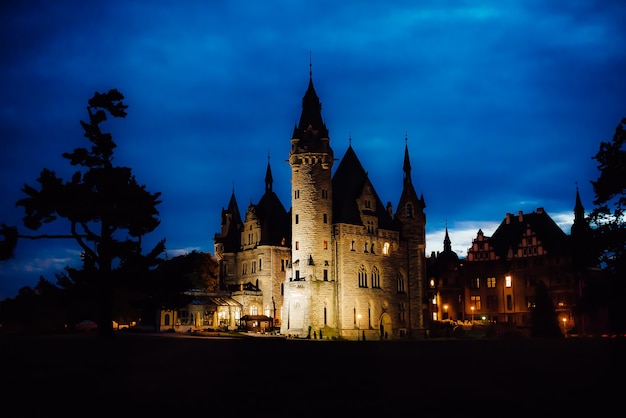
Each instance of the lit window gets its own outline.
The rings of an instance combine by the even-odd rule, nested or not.
[[[386,241],[383,245],[383,255],[387,256],[388,255],[389,255],[390,244],[387,242]]]
[[[512,286],[512,279],[510,275],[506,275],[508,276],[505,276],[505,285],[508,289],[509,288]]]

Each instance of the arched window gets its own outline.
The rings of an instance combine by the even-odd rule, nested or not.
[[[362,264],[359,269],[358,276],[358,281],[359,287],[367,288],[367,273],[365,268]]]
[[[406,211],[406,217],[409,218],[413,218],[413,206],[411,203],[407,203],[405,207]]]
[[[373,267],[372,270],[371,278],[372,280],[372,288],[380,288],[380,275],[379,271],[377,267]]]
[[[403,273],[398,272],[397,277],[397,293],[405,293],[405,280],[403,275],[401,274]]]

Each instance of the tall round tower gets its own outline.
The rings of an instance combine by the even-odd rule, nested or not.
[[[334,287],[328,284],[334,279],[332,267],[332,167],[334,158],[327,129],[321,115],[321,104],[313,86],[312,77],[310,77],[308,88],[302,100],[302,113],[298,124],[293,131],[289,161],[292,172],[292,193],[291,197],[292,209],[292,263],[291,276],[286,284],[285,295],[288,321],[286,331],[300,332],[311,336],[311,330],[317,330],[329,325],[329,309],[334,310]]]

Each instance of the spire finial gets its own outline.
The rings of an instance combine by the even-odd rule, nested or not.
[[[270,162],[270,151],[268,147],[268,156],[267,154],[268,161],[268,165]]]
[[[405,132],[405,145],[408,145],[408,134],[409,133]]]
[[[309,63],[310,69],[310,79],[312,79],[312,52],[310,49],[310,65]]]
[[[351,146],[352,139],[351,134],[350,132],[349,134],[349,146]]]

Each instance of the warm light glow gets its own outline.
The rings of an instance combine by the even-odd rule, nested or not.
[[[510,275],[506,275],[508,276],[505,276],[505,286],[508,288],[510,288],[512,284],[512,279]]]
[[[444,306],[443,304],[444,311],[447,311],[448,310],[448,306],[446,303]]]
[[[357,316],[357,320],[358,318],[360,321],[361,317],[361,314],[358,314]]]

